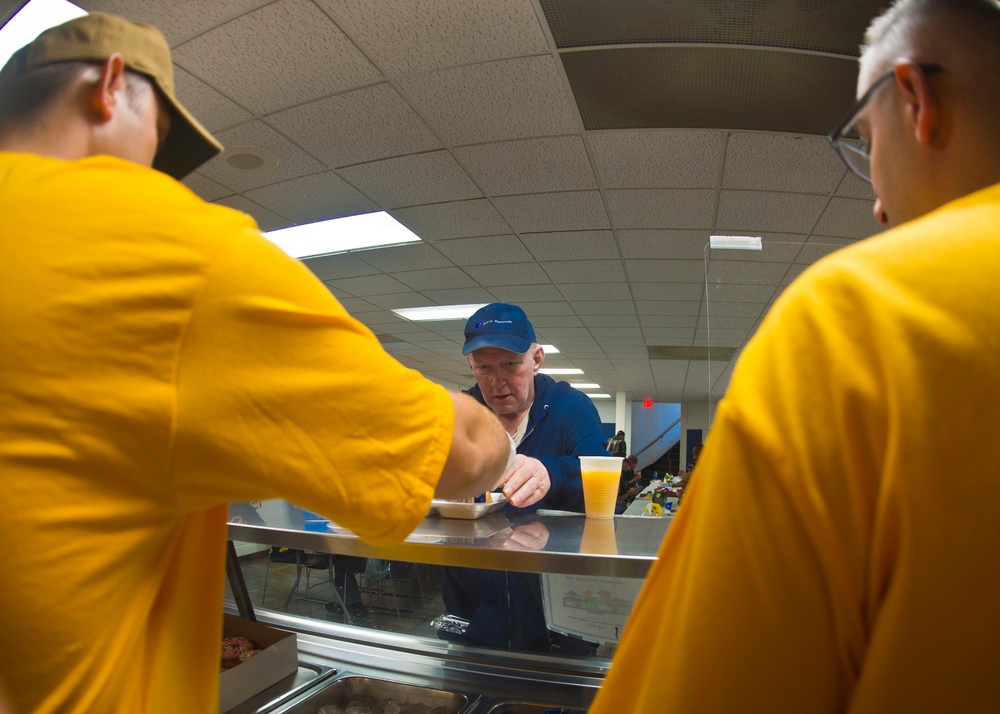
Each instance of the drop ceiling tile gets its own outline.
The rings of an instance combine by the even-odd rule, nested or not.
[[[742,262],[734,261],[714,261],[709,265],[708,279],[709,283],[730,283],[764,285],[779,285],[790,267],[789,263]]]
[[[217,134],[217,138],[226,146],[248,145],[262,148],[271,152],[278,157],[278,164],[264,174],[239,170],[228,165],[222,157],[215,158],[201,167],[200,172],[215,181],[236,191],[243,191],[323,171],[324,166],[272,129],[259,121],[253,121]]]
[[[839,196],[864,199],[874,202],[875,196],[872,186],[868,183],[863,181],[845,168],[843,174],[843,178],[835,193]]]
[[[598,326],[587,327],[600,343],[601,338],[609,338],[634,337],[641,338],[642,334],[641,330],[638,326],[632,327]]]
[[[443,69],[398,79],[402,89],[451,146],[499,141],[536,136],[569,134],[579,131],[577,114],[552,56],[545,55],[511,59]]]
[[[565,299],[574,303],[578,301],[623,300],[631,300],[631,295],[628,284],[624,282],[613,283],[602,282],[587,284],[580,283],[570,284],[560,284],[558,287]]]
[[[454,288],[464,288],[477,287],[476,282],[459,268],[455,267],[399,272],[393,272],[394,277],[404,284],[416,290],[427,290],[446,286]]]
[[[580,318],[587,327],[603,328],[604,327],[639,327],[639,321],[637,316],[633,315],[587,315]]]
[[[551,315],[539,315],[534,312],[534,304],[530,305],[531,313],[529,317],[541,343],[547,343],[543,336],[547,328],[557,327],[584,327],[583,323],[579,318],[574,315],[569,314]],[[561,341],[556,347],[561,347],[562,343]]]
[[[747,337],[748,330],[738,329],[725,329],[712,327],[709,335],[709,331],[702,327],[696,331],[695,340],[711,340],[711,345],[722,344],[726,344],[731,345],[739,343]]]
[[[809,234],[819,218],[827,201],[825,196],[801,194],[722,190],[716,225],[719,232],[740,235],[747,231],[756,236],[760,232],[771,232]]]
[[[872,202],[865,199],[856,199],[836,197],[831,200],[814,231],[818,235],[842,237],[852,239],[861,239],[879,233],[885,230],[875,220],[872,210]]]
[[[204,126],[213,133],[254,119],[254,116],[234,102],[192,75],[180,67],[175,67],[175,93],[186,109]]]
[[[347,291],[352,295],[358,297],[364,297],[374,304],[373,296],[377,296],[398,293],[413,293],[408,287],[388,275],[382,274],[377,274],[360,277],[353,277],[338,279],[335,284]]]
[[[597,281],[615,280],[625,282],[625,272],[620,259],[602,261],[594,260],[554,261],[542,262],[541,266],[554,282],[560,284],[584,283],[591,284]]]
[[[843,174],[844,166],[825,137],[741,132],[733,132],[728,139],[722,188],[770,191],[828,194],[836,189]]]
[[[336,281],[342,278],[379,274],[379,270],[359,259],[356,253],[342,253],[333,255],[328,255],[302,260],[303,264],[322,280]]]
[[[636,312],[632,300],[617,300],[607,299],[603,300],[576,301],[572,303],[574,311],[579,315],[635,316]]]
[[[708,243],[710,230],[679,230],[659,229],[657,230],[618,230],[617,234],[623,257],[627,259],[682,259],[703,261],[706,252],[705,247]]]
[[[493,236],[434,241],[433,246],[457,265],[488,265],[498,263],[530,262],[532,257],[521,241],[514,235]]]
[[[298,224],[302,224],[378,211],[378,206],[334,173],[328,171],[274,184],[245,192],[248,197],[273,211],[279,211]]]
[[[769,301],[780,289],[767,285],[755,285],[721,284],[710,283],[708,292],[710,306],[716,302],[743,302],[760,303]]]
[[[809,266],[795,263],[787,272],[780,284],[783,286],[788,286],[804,272]]]
[[[595,191],[532,194],[494,198],[494,204],[518,233],[604,229],[610,228],[607,215],[600,194]]]
[[[469,266],[465,268],[467,273],[484,287],[545,284],[550,282],[547,276],[537,263],[514,263],[508,264],[481,266]]]
[[[175,48],[173,53],[175,62],[195,75],[204,78],[211,77],[211,84],[255,114],[261,115],[351,88],[380,81],[384,78],[362,53],[316,5],[306,0],[279,0],[215,28]]]
[[[343,298],[339,300],[342,306],[352,315],[358,315],[364,313],[376,311],[382,308],[359,298],[349,297],[351,298]]]
[[[709,318],[702,316],[698,323],[699,330],[704,330],[710,327],[713,332],[720,330],[737,330],[748,332],[756,326],[758,319],[751,317],[734,317],[716,316],[714,315]]]
[[[642,283],[636,282],[631,284],[635,300],[654,301],[666,301],[677,300],[684,301],[701,300],[703,291],[703,285],[696,283],[674,283],[656,282]]]
[[[491,236],[511,233],[511,228],[487,200],[469,200],[391,210],[390,214],[423,239],[433,241],[476,236]]]
[[[716,191],[712,190],[686,189],[636,189],[606,191],[608,205],[616,229],[656,229],[666,226],[682,229],[710,229],[713,223]]]
[[[758,318],[762,316],[769,306],[766,302],[729,302],[714,300],[708,305],[708,313],[712,318],[719,317],[733,317]]]
[[[693,328],[697,325],[698,319],[695,315],[682,315],[661,314],[657,315],[644,315],[639,317],[642,327],[647,328]]]
[[[76,4],[89,12],[102,12],[123,16],[134,22],[144,22],[155,25],[166,37],[171,46],[201,32],[207,27],[212,27],[259,7],[269,0],[213,0],[207,3],[201,2],[186,3],[183,12],[179,12],[175,3],[150,2],[139,3],[134,0],[79,0]]]
[[[333,295],[339,300],[347,299],[353,297],[348,293],[341,289],[337,288],[333,285],[324,281],[324,285],[332,295]]]
[[[547,282],[547,277],[545,283],[510,286],[497,285],[490,291],[495,295],[497,300],[520,305],[526,309],[526,303],[563,300],[563,295],[555,286]]]
[[[404,245],[391,246],[358,252],[358,258],[374,266],[383,272],[394,273],[405,271],[452,267],[452,263],[427,243],[416,243]],[[437,285],[438,289],[444,285]]]
[[[343,168],[340,172],[342,176],[385,208],[396,208],[423,204],[454,201],[478,197],[482,194],[468,176],[445,150],[393,158]]]
[[[184,178],[182,182],[204,200],[211,202],[228,195],[232,195],[233,191],[210,179],[196,171]]]
[[[677,315],[696,316],[700,314],[702,303],[698,301],[664,300],[660,301],[640,300],[635,302],[637,314],[641,317],[645,316],[668,315]]]
[[[603,187],[611,189],[628,188],[714,188],[717,183],[722,154],[723,133],[679,130],[625,130],[587,133]]]
[[[821,258],[842,248],[858,242],[848,239],[827,237],[823,236],[811,236],[809,240],[796,257],[796,263],[811,264],[815,262]]]
[[[548,261],[563,259],[569,256],[579,260],[594,259],[618,260],[618,251],[614,241],[613,233],[609,230],[600,230],[596,231],[578,231],[539,233],[523,233],[520,238],[537,260]]]
[[[494,196],[501,195],[596,189],[597,185],[581,136],[576,135],[472,145],[454,149],[453,153],[477,181],[487,195]]]
[[[401,321],[403,320],[389,310],[381,310],[368,313],[363,313],[358,316],[358,319],[368,326],[380,326],[383,332],[391,333]]]
[[[393,324],[388,324],[382,328],[382,332],[408,340],[415,334],[423,334],[427,332],[427,328],[421,323],[414,322],[401,318],[393,313],[383,310],[383,314],[391,315],[394,319]]]
[[[266,121],[332,168],[397,156],[442,148],[441,143],[423,121],[390,84],[381,83],[373,86],[347,92],[290,108],[268,116]]]
[[[551,326],[546,328],[544,333],[547,341],[558,345],[560,340],[576,338],[585,338],[592,339],[591,333],[586,327],[566,326],[561,327],[557,326]]]
[[[690,345],[695,333],[695,327],[686,328],[678,327],[662,327],[660,328],[644,328],[644,334],[651,344],[670,346],[681,346]]]
[[[570,305],[564,301],[544,301],[531,304],[530,310],[526,310],[530,320],[537,316],[569,316],[574,315],[574,311]]]
[[[698,260],[626,260],[625,264],[631,282],[655,282],[660,281],[676,283],[704,283],[705,279],[703,262]]]
[[[433,304],[431,300],[416,292],[408,292],[406,293],[395,293],[367,296],[367,301],[379,307],[387,310],[418,307],[427,307]]]
[[[707,254],[710,267],[714,264],[721,262],[792,262],[806,243],[807,235],[769,232],[762,239],[762,250],[746,250],[708,249]]]
[[[373,3],[369,0],[318,0],[319,4],[328,9],[381,68],[393,76],[510,57],[544,53],[550,50],[531,4],[517,0],[495,0],[485,3],[469,3],[462,0],[448,0],[429,3],[419,0],[397,0],[391,3]]]
[[[258,227],[263,231],[268,231],[283,228],[289,225],[288,220],[241,196],[236,195],[227,197],[214,201],[217,205],[224,205],[251,215],[257,223]]]

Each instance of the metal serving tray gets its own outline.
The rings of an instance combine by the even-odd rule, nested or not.
[[[460,693],[391,681],[360,676],[343,676],[312,692],[281,710],[282,714],[314,714],[324,705],[336,705],[345,709],[352,700],[363,697],[370,698],[375,705],[391,699],[402,705],[401,714],[457,714],[465,708],[469,700],[467,696]]]
[[[304,663],[300,661],[297,672],[280,680],[268,688],[229,710],[224,714],[260,714],[273,711],[282,704],[329,679],[337,673],[336,669],[320,664]]]

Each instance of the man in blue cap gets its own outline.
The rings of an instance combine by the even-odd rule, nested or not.
[[[463,351],[477,384],[466,392],[495,412],[518,448],[514,466],[502,487],[510,502],[504,510],[512,518],[544,507],[582,512],[584,508],[579,456],[608,455],[602,444],[600,417],[590,398],[570,385],[539,373],[544,360],[544,349],[538,345],[533,327],[520,306],[494,302],[478,310],[466,323]],[[538,575],[449,567],[444,571],[443,598],[449,613],[471,621],[463,637],[442,633],[443,637],[477,644],[523,650],[548,650],[581,653],[592,652],[595,645],[548,631],[545,624]]]

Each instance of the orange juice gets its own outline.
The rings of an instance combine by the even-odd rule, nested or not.
[[[585,520],[580,549],[580,553],[601,554],[618,554],[615,533],[615,521],[611,519],[599,519],[589,518]]]
[[[613,518],[620,478],[623,459],[619,457],[580,457],[586,516],[590,518],[605,519]]]

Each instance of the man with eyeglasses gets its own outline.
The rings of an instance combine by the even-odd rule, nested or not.
[[[829,138],[850,169],[876,189],[875,216],[892,230],[829,256],[812,267],[782,295],[740,358],[685,500],[651,571],[592,712],[820,712],[1000,711],[996,645],[1000,637],[1000,570],[995,565],[1000,533],[1000,445],[992,432],[1000,421],[1000,298],[1000,5],[994,0],[902,0],[872,22],[861,54],[857,105]]]

